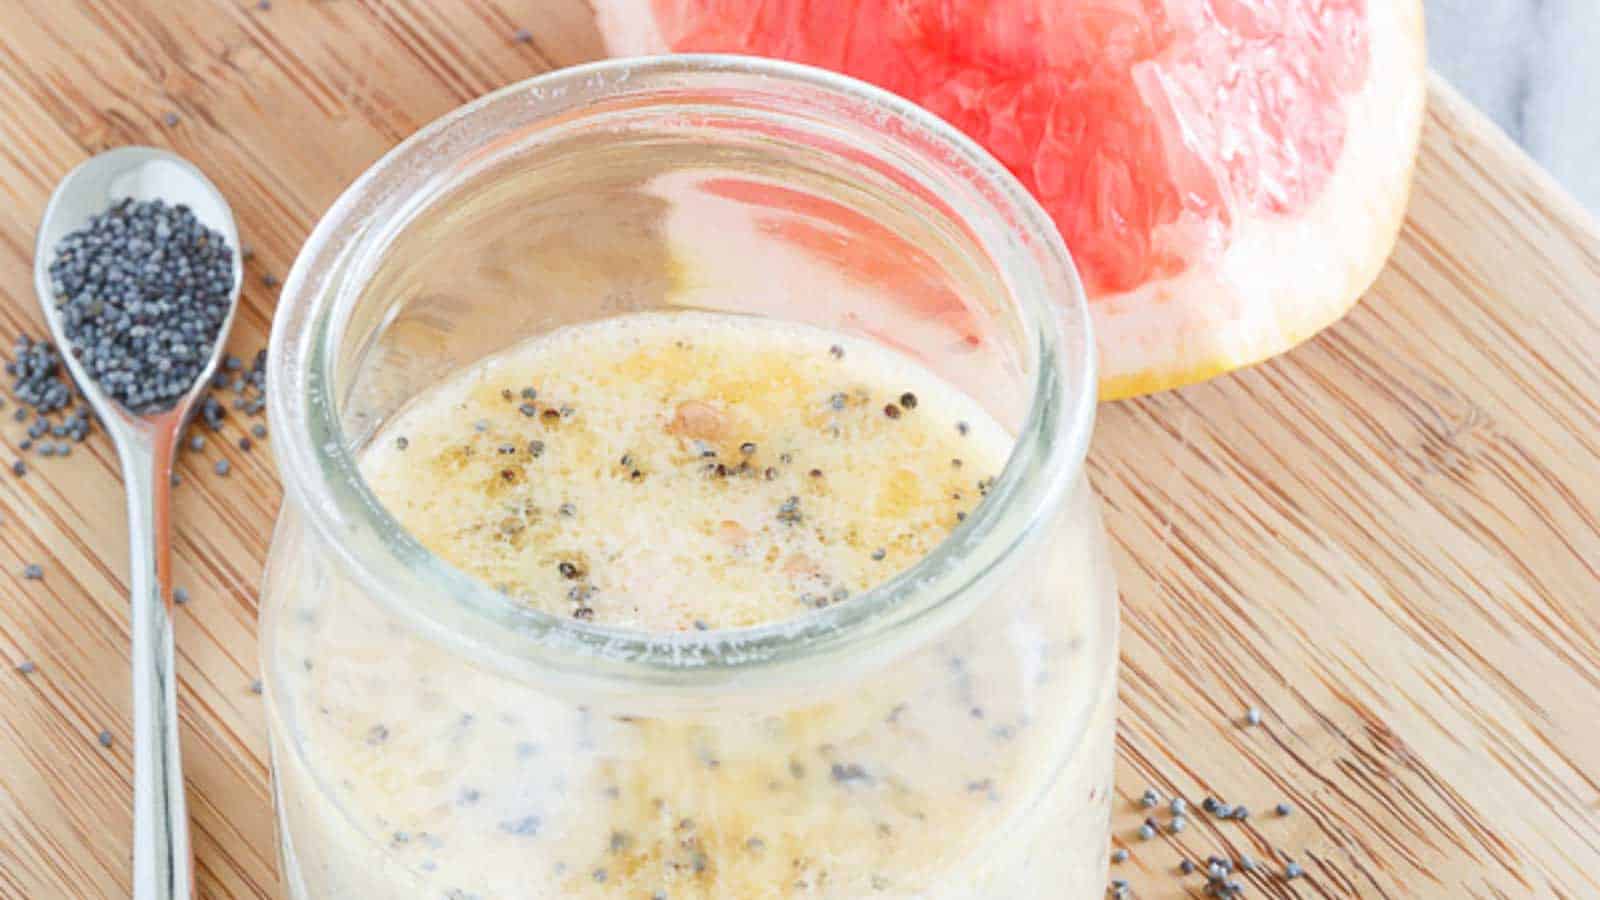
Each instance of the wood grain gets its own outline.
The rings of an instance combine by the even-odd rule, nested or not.
[[[1591,220],[1450,89],[1435,85],[1412,211],[1395,259],[1363,303],[1341,324],[1280,360],[1190,389],[1104,407],[1090,465],[1116,547],[1125,605],[1117,835],[1133,856],[1117,868],[1142,897],[1200,897],[1200,880],[1175,875],[1179,856],[1286,851],[1307,868],[1305,880],[1250,875],[1251,897],[1600,897],[1600,289],[1600,239]],[[418,2],[147,0],[50,4],[4,0],[0,19],[0,340],[42,331],[30,280],[33,231],[56,179],[90,153],[125,142],[169,146],[200,162],[230,197],[255,256],[233,345],[243,355],[261,347],[275,299],[260,277],[283,274],[319,214],[364,166],[426,121],[492,88],[600,52],[582,0]],[[109,445],[99,435],[66,460],[36,460],[27,478],[0,477],[0,828],[0,898],[127,897],[130,771],[126,553],[119,478]],[[268,453],[238,451],[243,424],[232,419],[222,439],[182,460],[176,574],[194,598],[178,616],[184,750],[202,896],[275,897],[275,866],[262,713],[253,693],[255,594],[279,493]],[[1246,803],[1257,813],[1247,824],[1194,816],[1187,832],[1140,843],[1134,798],[1145,788]],[[0,417],[0,465],[19,458],[20,426]],[[1237,724],[1252,704],[1266,715],[1257,729]],[[1268,813],[1280,798],[1297,807],[1289,819]],[[28,562],[44,566],[42,582],[20,578]],[[210,472],[219,457],[234,463],[226,480]]]

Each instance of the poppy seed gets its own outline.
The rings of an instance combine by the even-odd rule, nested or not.
[[[136,202],[129,198],[117,202],[56,243],[48,270],[50,285],[68,351],[116,404],[138,415],[169,409],[189,391],[203,370],[230,308],[234,285],[233,252],[222,234],[205,226],[188,207],[157,200]],[[56,398],[42,397],[41,411],[65,406],[69,398],[65,385],[58,385]],[[175,124],[176,114],[169,114],[169,124]]]

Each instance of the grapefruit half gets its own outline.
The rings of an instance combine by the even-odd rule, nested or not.
[[[922,104],[976,139],[1034,192],[1061,230],[1088,289],[1100,353],[1102,398],[1118,398],[1190,383],[1268,358],[1308,338],[1343,315],[1373,281],[1395,243],[1408,197],[1425,102],[1422,0],[595,0],[597,22],[613,56],[681,52],[739,52],[813,64],[864,79]]]

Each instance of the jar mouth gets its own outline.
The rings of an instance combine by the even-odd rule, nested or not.
[[[603,61],[544,74],[493,92],[438,119],[391,150],[348,188],[315,228],[285,281],[271,336],[268,364],[270,414],[276,424],[274,447],[286,493],[357,588],[379,598],[434,640],[523,677],[552,677],[624,688],[715,686],[737,676],[741,685],[794,664],[860,659],[859,650],[913,646],[970,610],[968,599],[1051,518],[1082,469],[1095,409],[1095,360],[1086,301],[1074,265],[1050,218],[1023,186],[990,155],[947,123],[903,99],[851,78],[808,66],[732,55],[679,55]],[[350,313],[387,241],[443,187],[437,170],[492,153],[494,142],[467,140],[464,123],[511,98],[525,100],[532,117],[521,133],[580,120],[601,101],[670,101],[671,93],[723,87],[736,79],[744,87],[794,89],[873,114],[871,120],[929,166],[951,171],[963,184],[962,196],[944,197],[994,261],[1014,305],[1034,363],[1032,396],[1010,456],[984,501],[930,554],[889,580],[840,604],[762,625],[700,632],[656,633],[597,624],[531,609],[433,555],[408,534],[365,483],[343,422],[335,374]]]

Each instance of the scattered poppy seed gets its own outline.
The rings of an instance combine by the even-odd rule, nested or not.
[[[582,573],[580,567],[569,561],[561,561],[558,566],[558,570],[563,577],[570,580],[577,579]]]
[[[1262,716],[1260,710],[1255,707],[1251,707],[1246,711],[1245,718],[1246,723],[1251,726],[1255,726],[1261,724]]]
[[[1182,797],[1175,797],[1170,801],[1169,808],[1171,813],[1175,816],[1181,816],[1185,814],[1187,810],[1187,803]]]
[[[1303,867],[1299,864],[1295,862],[1291,862],[1286,865],[1285,874],[1286,879],[1293,880],[1301,877],[1305,874]]]
[[[1238,860],[1239,870],[1246,872],[1252,872],[1257,868],[1258,864],[1256,860],[1246,853],[1241,853]]]
[[[238,441],[238,446],[241,451],[248,452],[253,448],[253,443],[250,437],[246,436],[241,436]]]
[[[267,436],[267,430],[265,426],[259,423],[252,426],[251,433],[256,439],[265,439]]]
[[[1139,827],[1138,834],[1141,840],[1151,840],[1156,836],[1157,830],[1151,824],[1144,824]]]
[[[533,38],[532,32],[525,28],[519,28],[513,32],[513,40],[518,43],[530,43]]]
[[[47,442],[39,446],[38,451],[39,455],[46,457],[51,457],[55,456],[56,450],[55,446]]]
[[[27,473],[27,466],[25,462],[21,460],[17,460],[13,462],[11,469],[14,475],[21,477],[25,476]]]
[[[260,679],[254,679],[250,684],[249,689],[252,694],[259,695],[263,693],[264,687],[263,681]]]
[[[884,406],[883,411],[884,415],[891,419],[897,419],[901,417],[902,412],[900,407],[893,403],[889,403]]]
[[[536,458],[542,456],[545,448],[544,442],[539,440],[532,440],[528,445],[528,451],[530,455]]]
[[[873,561],[881,561],[886,558],[887,552],[885,548],[877,548],[872,552],[871,557]]]
[[[696,619],[693,623],[694,630],[705,631],[709,630],[709,624],[702,620]]]
[[[800,501],[798,496],[791,496],[780,505],[777,517],[780,521],[790,525],[797,524],[804,518],[799,508]]]
[[[482,433],[487,431],[489,427],[489,423],[487,419],[480,419],[475,422],[473,427],[476,432]]]
[[[519,412],[526,417],[531,418],[537,415],[538,411],[537,406],[531,403],[522,403],[518,408]]]
[[[829,353],[835,360],[844,358],[845,353],[844,349],[841,345],[835,344],[829,347]]]
[[[256,7],[259,10],[264,12],[269,11],[272,7],[271,0],[258,0]]]
[[[231,464],[227,459],[222,459],[217,461],[214,467],[215,473],[220,476],[228,476],[231,470]]]
[[[188,604],[190,597],[187,589],[179,587],[174,590],[172,596],[173,602],[178,605]]]
[[[1114,896],[1119,898],[1126,897],[1130,889],[1130,885],[1128,881],[1124,879],[1113,879],[1111,882],[1111,890]]]
[[[112,746],[113,742],[113,736],[109,730],[101,730],[97,737],[99,744],[103,747],[108,748]]]
[[[1293,810],[1292,805],[1286,802],[1280,802],[1275,807],[1276,814],[1281,817],[1286,817],[1292,814]]]
[[[35,663],[31,661],[24,661],[15,667],[19,673],[25,675],[31,674],[36,671],[37,667]]]
[[[918,399],[912,392],[907,392],[900,395],[899,402],[902,407],[907,410],[912,410],[916,408],[918,404]]]
[[[279,279],[273,273],[266,273],[261,276],[261,282],[264,287],[269,288],[275,288],[279,283]]]
[[[1202,807],[1205,811],[1214,813],[1218,806],[1218,802],[1214,797],[1208,796],[1202,801]]]
[[[169,127],[175,126],[179,123],[180,119],[179,115],[175,112],[170,111],[164,114],[163,119],[164,123]]]
[[[42,580],[44,574],[42,567],[38,564],[27,564],[24,568],[22,573],[24,578],[30,580]]]
[[[537,390],[530,386],[521,389],[520,393],[520,397],[525,400],[530,401],[536,400],[538,396]]]
[[[957,430],[960,435],[965,436],[969,434],[970,430],[970,425],[964,421],[959,421],[956,425]]]
[[[1182,859],[1179,864],[1179,869],[1182,874],[1186,875],[1194,873],[1195,868],[1194,864],[1188,859]]]
[[[1111,857],[1113,863],[1121,863],[1126,861],[1129,857],[1129,851],[1123,848],[1119,848],[1114,850]]]
[[[1169,825],[1169,831],[1174,834],[1182,832],[1187,826],[1187,819],[1181,816],[1174,816]]]
[[[739,449],[742,454],[747,456],[752,455],[757,451],[757,444],[750,442],[746,442],[741,444]]]
[[[394,442],[396,449],[403,451],[407,449],[409,445],[409,440],[404,436],[398,436]]]
[[[1234,808],[1232,818],[1239,821],[1246,821],[1250,816],[1250,810],[1245,805],[1241,805]]]

